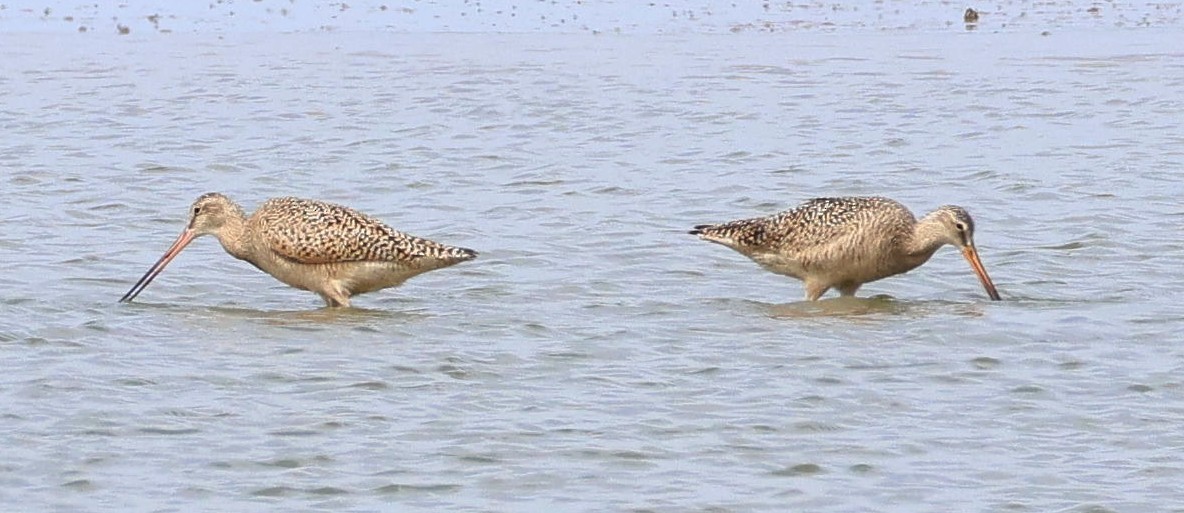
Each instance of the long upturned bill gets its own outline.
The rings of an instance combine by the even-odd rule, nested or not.
[[[969,263],[981,282],[991,300],[1002,300],[995,286],[987,273],[980,259],[976,248],[972,245],[962,247],[962,254]]]
[[[120,302],[130,302],[151,283],[178,254],[196,237],[196,233],[192,229],[186,228],[176,240],[160,258],[136,283],[120,300]]]

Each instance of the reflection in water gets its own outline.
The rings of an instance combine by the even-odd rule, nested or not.
[[[304,309],[269,310],[232,306],[205,306],[188,304],[160,303],[138,301],[134,303],[119,303],[116,308],[126,311],[125,319],[132,321],[152,311],[166,319],[182,320],[198,325],[208,323],[223,326],[232,326],[244,321],[260,323],[266,325],[296,329],[315,329],[335,327],[404,326],[431,319],[433,315],[429,309],[405,304],[383,309],[354,307],[342,308],[325,307]]]
[[[376,320],[386,323],[404,324],[430,318],[432,316],[426,308],[421,308],[415,311],[375,309],[354,307],[342,308],[323,307],[309,310],[258,310],[234,307],[209,307],[199,310],[211,316],[226,316],[249,320],[260,321],[279,326],[295,326],[308,325],[312,326],[331,325],[368,325]]]
[[[815,301],[804,301],[767,305],[766,309],[771,317],[782,318],[844,317],[853,317],[873,315],[902,315],[909,312],[910,305],[887,296],[875,296],[870,298],[858,297],[841,297],[831,298]]]
[[[923,317],[934,315],[983,316],[987,305],[940,300],[925,301],[907,300],[899,300],[887,295],[877,295],[869,297],[838,297],[814,301],[805,301],[777,304],[768,304],[763,306],[770,317],[785,319],[831,317],[835,318],[850,317],[872,317],[881,316],[886,318],[902,316]]]

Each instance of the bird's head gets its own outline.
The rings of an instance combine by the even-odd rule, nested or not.
[[[232,217],[243,217],[244,213],[240,207],[223,194],[213,192],[204,194],[196,199],[189,210],[189,221],[187,229],[193,232],[194,236],[214,234]]]
[[[929,215],[941,225],[944,242],[959,248],[974,248],[974,235],[975,225],[972,217],[964,208],[953,205],[947,205],[939,208]]]
[[[977,275],[989,296],[993,300],[999,300],[1000,297],[995,286],[983,266],[974,242],[975,225],[972,217],[964,208],[952,205],[947,205],[939,208],[927,216],[931,221],[935,221],[940,228],[940,233],[943,241],[958,248]]]

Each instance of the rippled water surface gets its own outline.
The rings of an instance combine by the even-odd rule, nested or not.
[[[1,35],[1,273],[0,502],[11,510],[98,511],[1159,511],[1178,508],[1184,467],[1181,250],[1184,60],[1177,31],[1156,28],[1004,33],[950,31],[676,35],[295,33],[151,36]],[[400,288],[358,297],[352,310],[323,310],[316,295],[290,289],[200,238],[132,304],[115,303],[182,229],[190,201],[215,189],[253,208],[269,196],[294,195],[346,203],[408,232],[481,251],[478,260],[415,278]],[[952,202],[976,215],[979,249],[1005,300],[990,303],[964,261],[948,247],[917,271],[863,287],[863,299],[803,304],[800,283],[764,272],[742,256],[684,233],[691,225],[773,213],[815,196],[886,194],[921,212]]]

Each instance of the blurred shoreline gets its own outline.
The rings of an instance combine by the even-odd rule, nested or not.
[[[981,5],[921,1],[909,2],[737,2],[721,6],[710,2],[647,2],[563,0],[548,2],[415,1],[393,2],[380,0],[321,3],[293,0],[179,2],[157,1],[114,4],[56,1],[0,3],[0,33],[71,33],[130,35],[184,33],[380,31],[410,33],[468,33],[711,34],[814,31],[829,32],[982,30],[996,32],[1054,32],[1060,30],[1117,30],[1184,26],[1184,4],[1072,2],[1057,5],[1010,2]],[[979,15],[974,23],[963,21],[966,8],[973,8]]]

